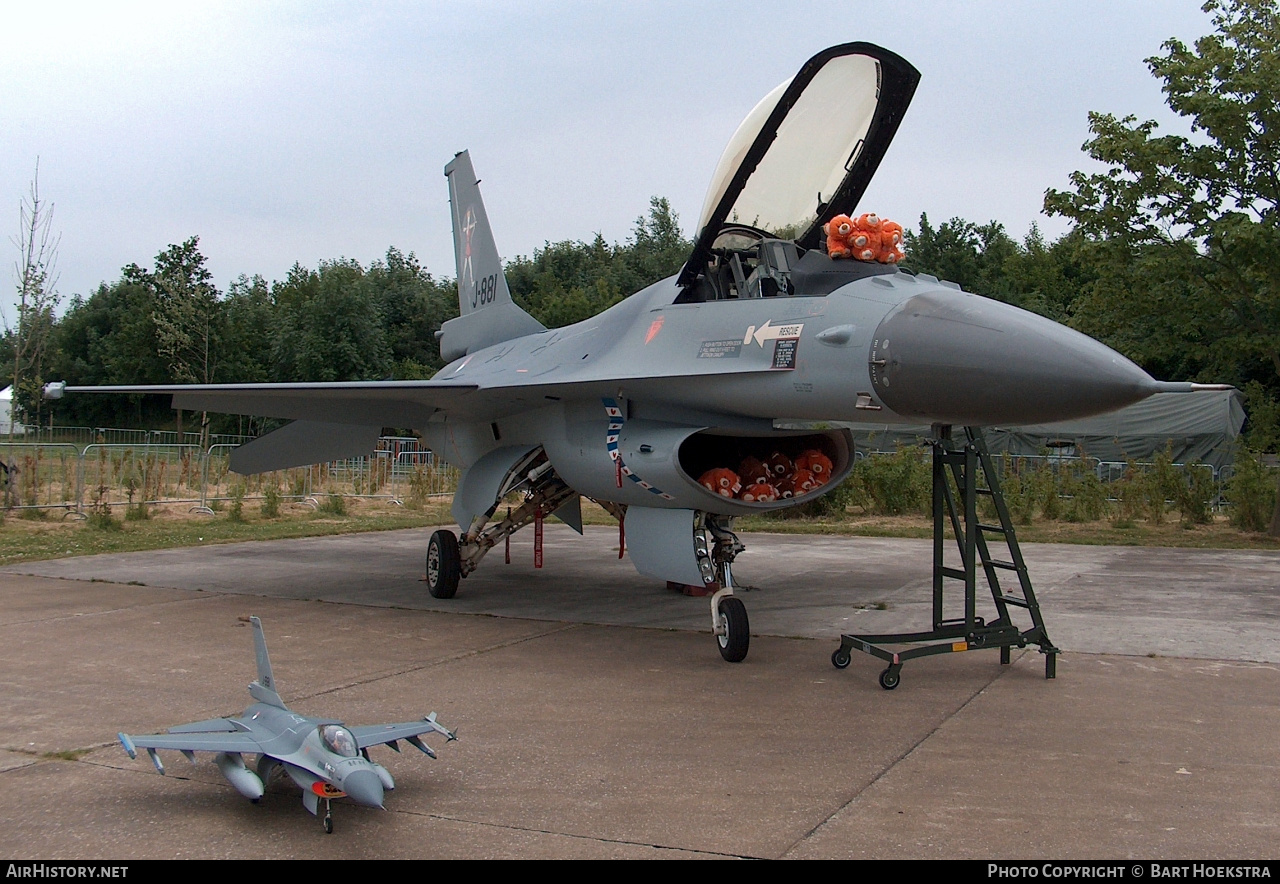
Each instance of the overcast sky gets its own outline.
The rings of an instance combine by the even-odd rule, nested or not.
[[[5,288],[0,308],[11,325],[19,207],[39,157],[41,196],[55,205],[54,227],[61,233],[59,290],[66,300],[116,278],[128,262],[148,266],[164,247],[196,234],[221,290],[242,273],[280,280],[290,266],[346,257],[369,263],[392,246],[415,253],[436,276],[455,276],[443,165],[459,150],[470,149],[501,253],[527,256],[548,240],[626,239],[653,195],[668,197],[690,236],[718,156],[747,110],[821,48],[854,39],[875,42],[909,59],[923,74],[913,105],[860,208],[914,227],[923,211],[936,223],[952,217],[1001,221],[1018,238],[1036,221],[1050,237],[1066,231],[1064,223],[1039,215],[1044,192],[1088,164],[1081,151],[1091,110],[1153,118],[1176,127],[1143,60],[1171,36],[1190,42],[1211,30],[1198,2],[1130,0],[1055,2],[663,2],[237,3],[44,3],[7,6],[0,41],[0,226]]]

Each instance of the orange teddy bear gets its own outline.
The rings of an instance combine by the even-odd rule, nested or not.
[[[822,229],[827,238],[827,250],[830,258],[845,258],[851,256],[851,250],[848,244],[848,239],[853,230],[853,221],[849,216],[841,214],[833,217]]]
[[[759,482],[745,485],[738,495],[738,499],[747,502],[754,502],[765,503],[772,502],[778,499],[779,493],[774,486],[765,482]]]
[[[802,453],[795,461],[797,471],[806,470],[811,473],[814,481],[819,485],[824,484],[830,480],[833,469],[832,461],[824,454],[819,451],[811,449]]]
[[[881,224],[881,247],[876,259],[881,263],[896,263],[902,260],[904,256],[901,246],[903,239],[903,230],[900,224],[885,219]]]
[[[738,475],[730,469],[724,468],[717,468],[705,472],[698,480],[700,485],[712,492],[728,498],[734,498],[742,488]]]
[[[887,264],[899,262],[905,256],[900,246],[903,241],[903,229],[899,223],[880,218],[875,213],[865,213],[854,219],[846,215],[836,215],[822,229],[827,238],[828,255],[833,258],[851,257],[857,260],[869,262],[874,261]]]
[[[880,251],[881,243],[881,221],[878,216],[872,213],[865,213],[854,220],[852,232],[848,236],[847,242],[854,258],[861,261],[872,261],[876,259]]]

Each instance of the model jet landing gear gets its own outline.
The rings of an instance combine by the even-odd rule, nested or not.
[[[848,667],[855,648],[885,661],[888,665],[878,678],[881,688],[892,691],[899,685],[902,665],[911,658],[980,649],[999,649],[1001,665],[1011,663],[1011,648],[1037,645],[1045,658],[1045,677],[1050,680],[1056,676],[1056,657],[1060,652],[1050,641],[1000,486],[998,477],[979,428],[966,427],[962,446],[952,440],[951,426],[935,425],[933,447],[933,614],[932,631],[873,635],[844,635],[830,662],[839,670]],[[963,618],[947,618],[944,614],[943,595],[944,581],[963,581]],[[990,590],[997,617],[989,620],[976,614],[979,565]],[[948,567],[944,557],[948,524],[959,548],[960,568]],[[984,524],[978,519],[978,497],[990,498],[999,524]],[[989,535],[1004,543],[1009,555],[1007,560],[994,559],[988,541]],[[1001,588],[1000,571],[1015,573],[1020,593]],[[1032,625],[1022,630],[1011,617],[1011,608],[1025,609]],[[913,644],[917,647],[894,652],[885,645]]]
[[[440,599],[450,599],[455,596],[461,575],[461,562],[458,543],[454,534],[447,530],[438,530],[433,533],[429,541],[426,559],[426,580],[431,596]]]
[[[332,834],[333,830],[333,824],[331,808],[331,800],[326,798],[325,801],[325,813],[323,819],[323,827],[326,834]]]

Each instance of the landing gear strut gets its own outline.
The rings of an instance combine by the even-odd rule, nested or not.
[[[474,518],[467,531],[459,539],[449,530],[436,530],[429,539],[426,562],[426,580],[430,594],[438,599],[449,599],[455,596],[460,580],[475,570],[489,550],[535,520],[539,512],[543,514],[553,513],[577,494],[558,477],[544,451],[540,448],[532,452],[513,467],[500,488],[493,506],[486,512]],[[509,493],[523,491],[524,500],[499,521],[490,523],[501,502]]]
[[[713,594],[710,601],[713,633],[716,637],[721,656],[727,662],[737,663],[745,659],[749,650],[750,630],[746,608],[742,601],[733,594],[732,563],[738,553],[746,549],[732,530],[732,518],[707,514],[705,518],[705,529],[696,532],[696,550],[705,579],[719,584],[720,589]]]

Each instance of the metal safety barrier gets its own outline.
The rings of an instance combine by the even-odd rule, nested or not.
[[[235,500],[265,500],[270,493],[280,499],[319,505],[329,495],[404,503],[407,497],[416,505],[433,496],[452,494],[457,488],[458,470],[437,462],[431,451],[418,448],[417,438],[387,437],[379,440],[378,449],[368,456],[247,476],[230,473],[230,454],[241,442],[216,441],[207,447],[177,441],[177,433],[136,432],[131,441],[77,443],[28,441],[0,442],[0,508],[16,510],[60,509],[81,516],[92,510],[109,511],[114,507],[146,507],[158,505],[188,505],[193,511],[210,513]],[[95,430],[93,438],[113,438]]]

